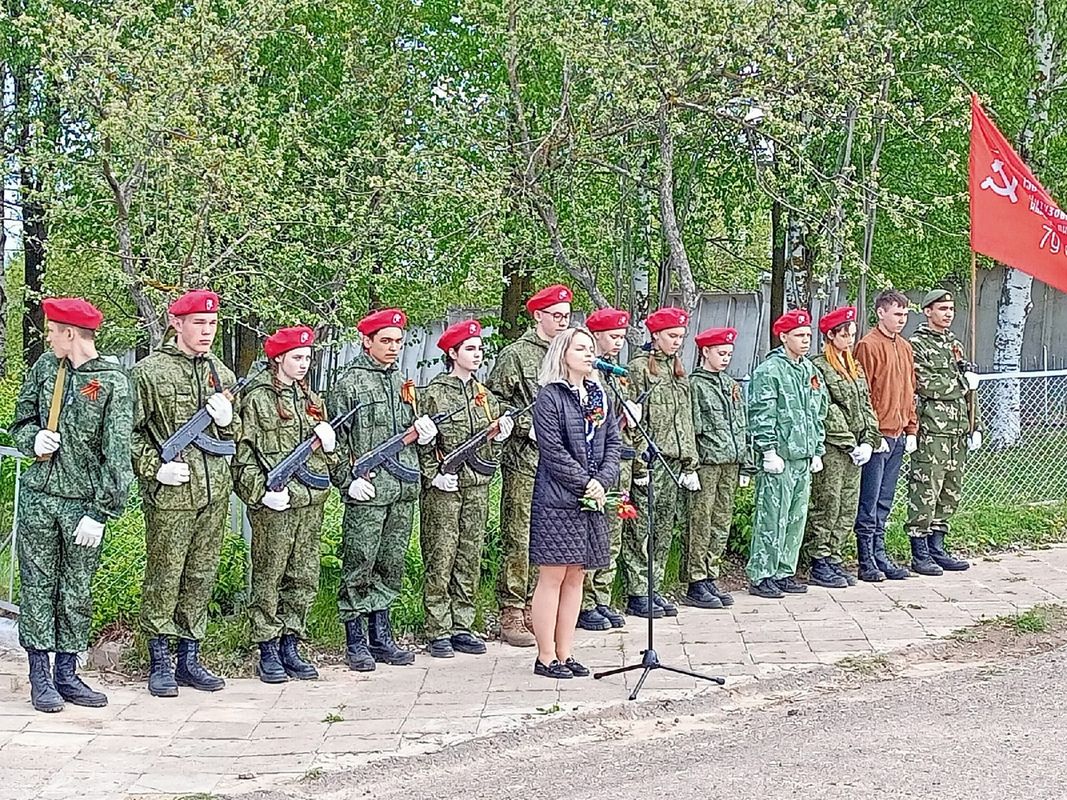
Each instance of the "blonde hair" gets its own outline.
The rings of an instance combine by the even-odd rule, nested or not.
[[[556,336],[549,345],[548,351],[543,359],[538,377],[538,385],[545,386],[551,383],[558,382],[569,384],[565,356],[576,335],[581,334],[586,335],[595,350],[595,341],[590,331],[584,327],[573,327],[565,330]],[[595,369],[588,379],[599,382]]]

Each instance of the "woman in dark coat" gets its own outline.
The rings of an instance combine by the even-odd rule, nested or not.
[[[533,419],[540,457],[535,479],[531,513],[530,561],[540,567],[532,602],[532,617],[538,651],[534,674],[555,678],[587,677],[589,670],[572,657],[571,653],[582,596],[585,569],[605,568],[610,560],[608,523],[603,514],[607,492],[618,480],[621,441],[612,406],[593,372],[595,348],[591,334],[583,328],[571,328],[554,338],[543,361]]]

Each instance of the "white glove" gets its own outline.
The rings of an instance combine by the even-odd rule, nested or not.
[[[751,482],[750,476],[742,474],[739,478],[738,484],[740,488],[745,488],[749,486]]]
[[[499,430],[497,434],[492,437],[495,442],[504,442],[511,434],[514,428],[514,419],[511,415],[505,414],[497,420]]]
[[[459,490],[458,481],[458,476],[455,474],[439,473],[432,480],[431,485],[441,491],[446,492],[456,492]]]
[[[968,450],[973,452],[978,450],[982,447],[983,441],[983,437],[981,431],[973,431],[968,438]]]
[[[334,451],[336,447],[336,434],[331,425],[327,421],[322,421],[315,425],[313,432],[320,442],[322,452],[326,453],[330,453]]]
[[[822,471],[824,466],[823,461],[821,456],[816,455],[811,458],[810,469],[811,473],[817,473]]]
[[[643,414],[642,405],[632,400],[626,400],[624,403],[625,407],[624,416],[628,424],[635,425],[641,422]]]
[[[156,478],[159,483],[169,486],[178,486],[190,482],[190,472],[188,464],[181,462],[171,461],[161,465],[156,474]]]
[[[535,428],[531,425],[528,432],[528,437],[532,442],[536,443],[537,439],[536,435]]]
[[[365,502],[375,497],[376,491],[372,483],[368,480],[362,477],[358,477],[353,480],[348,489],[348,496],[358,502]]]
[[[230,425],[233,419],[233,406],[231,401],[221,392],[215,392],[208,400],[206,404],[207,411],[217,426],[222,427],[226,427]]]
[[[913,434],[906,436],[904,449],[906,454],[911,454],[917,450],[917,436]]]
[[[854,465],[861,467],[870,461],[873,453],[873,448],[868,444],[864,443],[859,445],[849,453]]]
[[[887,439],[883,437],[880,443],[877,448],[873,452],[880,454],[889,452],[891,448],[889,443]]]
[[[433,441],[438,433],[438,429],[436,425],[429,416],[423,415],[415,420],[413,426],[418,435],[418,444],[422,445],[426,445]]]
[[[104,523],[99,522],[87,516],[83,516],[79,521],[75,531],[74,544],[90,548],[95,548],[100,546],[104,531]]]
[[[59,433],[50,431],[46,429],[42,429],[36,434],[34,442],[34,452],[37,457],[53,454],[59,447],[61,438]]]
[[[644,487],[648,486],[650,478],[647,472],[639,476],[633,477],[632,481],[633,485],[640,487]]]
[[[785,469],[785,464],[783,459],[777,455],[776,449],[766,451],[763,455],[763,459],[762,466],[764,471],[769,474],[782,474]]]
[[[276,492],[268,490],[261,500],[261,504],[266,507],[278,512],[284,511],[290,508],[290,494],[287,486]]]
[[[969,391],[977,391],[980,381],[978,374],[968,371],[963,375]]]
[[[680,474],[679,482],[682,487],[694,492],[699,491],[701,487],[698,475],[694,472],[688,472]]]

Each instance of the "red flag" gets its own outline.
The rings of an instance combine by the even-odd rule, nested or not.
[[[970,243],[973,250],[1024,272],[1062,291],[1067,292],[1067,218],[981,107],[976,96],[972,94],[972,121],[969,180],[970,204]]]

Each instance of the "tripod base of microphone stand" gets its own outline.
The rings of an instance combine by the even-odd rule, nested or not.
[[[594,679],[599,679],[639,669],[643,671],[633,691],[629,696],[628,700],[636,700],[648,675],[652,670],[661,669],[669,672],[715,683],[721,686],[725,684],[725,678],[717,676],[710,676],[679,668],[668,666],[661,663],[655,650],[650,648],[642,651],[642,659],[640,663],[617,668],[593,674]]]

